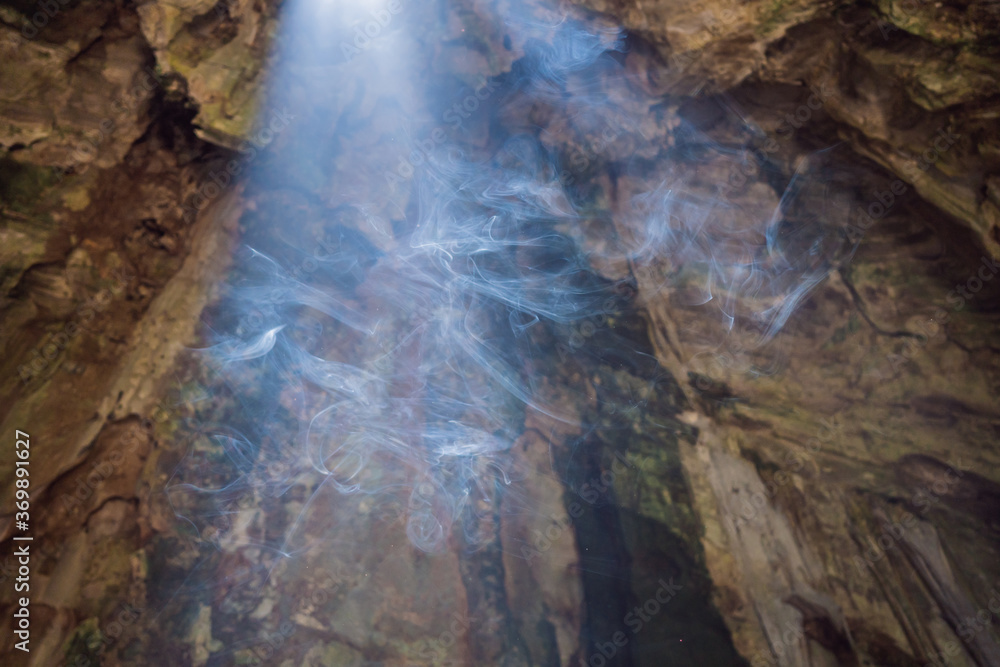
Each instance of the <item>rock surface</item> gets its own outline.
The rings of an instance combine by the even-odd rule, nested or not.
[[[597,32],[620,21],[631,33],[625,55],[585,76],[568,77],[550,105],[519,93],[518,68],[532,62],[534,43],[500,27],[509,3],[411,4],[362,53],[377,75],[353,78],[340,45],[353,43],[357,15],[331,18],[323,70],[266,82],[289,45],[277,31],[278,6],[262,2],[113,3],[84,1],[47,14],[26,2],[0,8],[0,234],[4,433],[28,429],[36,446],[32,457],[34,647],[30,664],[575,665],[604,653],[607,664],[896,665],[998,665],[1000,656],[993,624],[999,592],[1000,281],[1000,147],[997,120],[999,14],[995,3],[615,2],[592,0],[559,12],[531,6],[546,27],[567,14]],[[184,348],[200,346],[199,322],[232,326],[214,304],[236,243],[276,233],[271,220],[300,221],[302,240],[333,226],[362,238],[373,257],[394,247],[393,228],[417,202],[409,182],[387,184],[417,138],[447,125],[447,101],[400,104],[441,79],[464,97],[488,80],[498,95],[448,138],[467,150],[487,150],[526,127],[567,167],[561,181],[583,216],[562,233],[589,254],[594,284],[616,296],[603,316],[546,328],[535,343],[551,353],[525,370],[546,379],[552,404],[594,427],[586,430],[528,411],[500,473],[480,471],[499,488],[458,519],[468,530],[433,557],[413,548],[406,526],[412,498],[339,494],[308,475],[309,461],[281,446],[306,407],[283,396],[275,431],[245,468],[201,427],[239,414],[236,398]],[[251,173],[303,143],[330,147],[275,179],[219,184],[216,176],[235,158]],[[264,94],[287,100],[300,124],[328,123],[325,135],[284,132],[246,152],[270,117]],[[669,590],[671,598],[621,650],[604,651],[631,611]],[[404,82],[379,55],[397,42],[431,56],[429,71]],[[3,533],[12,535],[13,462],[3,460]],[[359,359],[374,352],[346,335],[328,343]],[[613,360],[623,340],[647,361]],[[342,84],[317,91],[309,80],[337,76]],[[401,471],[385,468],[383,483],[401,482]],[[22,658],[5,639],[3,655]]]

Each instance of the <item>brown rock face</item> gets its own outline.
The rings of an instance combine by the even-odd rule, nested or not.
[[[996,44],[1000,15],[992,3],[949,4],[916,2],[878,2],[876,7],[802,2],[692,3],[661,2],[623,3],[586,2],[581,4],[621,17],[623,24],[645,37],[665,67],[657,68],[656,89],[665,92],[732,92],[743,89],[758,95],[769,83],[808,88],[815,97],[802,96],[780,113],[753,116],[763,129],[776,122],[797,129],[812,121],[820,110],[836,125],[837,136],[861,155],[889,170],[925,200],[970,227],[995,258],[1000,252],[997,199],[988,186],[1000,163],[995,143],[997,91],[1000,84]]]
[[[4,661],[32,665],[811,665],[1000,665],[995,625],[1000,599],[1000,141],[1000,12],[994,2],[690,2],[678,1],[301,3],[237,2],[18,2],[0,6],[0,418],[4,435],[31,434],[31,654],[2,639]],[[3,614],[17,608],[15,457],[0,456]]]

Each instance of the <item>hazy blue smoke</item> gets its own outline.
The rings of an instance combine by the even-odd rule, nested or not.
[[[308,468],[343,494],[407,494],[407,531],[412,544],[427,551],[441,549],[463,508],[506,482],[503,454],[520,434],[527,409],[564,421],[576,420],[552,396],[536,359],[556,352],[542,330],[566,336],[574,323],[609,312],[619,298],[608,282],[594,277],[593,259],[634,267],[680,267],[698,277],[702,302],[718,308],[720,332],[741,318],[759,321],[762,341],[776,335],[800,300],[848,252],[841,239],[795,208],[827,205],[804,164],[770,217],[742,215],[738,204],[698,187],[682,165],[633,163],[623,145],[647,155],[664,154],[639,132],[651,105],[622,106],[608,97],[607,81],[625,81],[620,62],[625,43],[622,30],[584,27],[567,20],[558,24],[524,21],[506,26],[521,31],[526,53],[477,111],[504,127],[500,143],[476,151],[455,140],[426,142],[410,180],[386,179],[386,188],[412,188],[414,203],[392,221],[371,202],[359,200],[347,206],[353,225],[330,221],[324,242],[310,244],[292,230],[287,245],[253,246],[241,259],[239,275],[222,307],[238,324],[208,351],[219,368],[234,376],[235,393],[247,393],[245,420],[255,424],[251,434],[218,436],[244,481],[284,491]],[[571,237],[595,213],[578,188],[590,169],[609,161],[625,164],[645,187],[616,203],[614,229],[631,229],[631,238],[616,238],[588,257]],[[277,474],[255,474],[260,441],[280,437],[271,422],[282,409],[301,422],[282,449],[290,462]],[[312,139],[318,111],[302,110],[305,124],[288,144],[298,152],[277,158],[256,177],[281,179],[282,160],[318,160],[312,152],[335,150]],[[369,49],[348,62],[360,72],[380,66],[405,23],[401,13]],[[561,128],[566,136],[595,135],[581,160],[559,145]],[[689,129],[686,142],[718,157],[727,151]],[[295,227],[297,215],[290,209],[275,215],[274,226]],[[379,174],[386,169],[373,156],[371,165],[355,164],[358,173]],[[346,186],[331,197],[350,200]],[[337,56],[306,52],[305,60]]]

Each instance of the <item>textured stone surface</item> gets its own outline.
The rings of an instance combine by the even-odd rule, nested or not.
[[[592,2],[584,3],[607,18],[576,14],[593,28],[620,22],[633,32],[622,67],[564,81],[565,108],[506,97],[499,116],[471,115],[457,140],[470,150],[495,146],[504,132],[530,131],[567,166],[566,189],[586,215],[564,233],[588,252],[599,282],[629,287],[604,329],[587,321],[547,331],[538,344],[557,350],[528,370],[546,377],[553,403],[596,427],[587,432],[529,413],[505,465],[504,493],[482,499],[462,525],[489,538],[475,546],[457,540],[432,557],[413,548],[406,533],[406,497],[342,495],[307,478],[308,462],[270,441],[247,472],[195,425],[232,417],[236,408],[182,347],[192,345],[239,233],[249,240],[273,219],[303,222],[299,240],[314,239],[331,220],[385,252],[395,247],[392,226],[415,201],[408,182],[385,189],[385,175],[404,161],[411,131],[440,127],[447,105],[410,104],[433,76],[475,87],[481,75],[510,83],[533,45],[505,34],[491,3],[405,5],[405,20],[421,26],[403,45],[432,55],[426,79],[401,80],[373,49],[364,52],[377,76],[320,90],[295,77],[264,84],[277,61],[276,6],[264,2],[84,3],[64,7],[29,39],[27,3],[0,8],[0,240],[3,370],[0,394],[5,432],[28,425],[37,447],[32,466],[37,541],[34,664],[264,664],[298,665],[579,664],[617,632],[631,607],[655,596],[662,578],[682,584],[679,594],[611,664],[748,664],[845,665],[1000,665],[993,627],[971,619],[995,600],[998,580],[999,283],[985,281],[1000,247],[1000,143],[997,138],[996,4],[747,2]],[[282,133],[254,164],[300,145],[329,147],[246,196],[237,185],[208,198],[203,185],[255,135],[266,90],[287,100],[301,123],[329,122],[329,134]],[[775,267],[763,234],[780,206],[779,247],[811,290],[768,343],[760,340],[796,282],[771,295],[731,266]],[[659,236],[634,197],[682,191],[710,214],[679,237]],[[307,76],[344,77],[351,71],[336,53],[357,18],[344,15],[330,34],[328,67]],[[624,341],[650,361],[632,366],[601,360]],[[299,406],[286,396],[282,428],[291,429]],[[542,26],[558,25],[560,13],[541,9]],[[363,211],[346,210],[360,195],[373,203]],[[338,349],[371,354],[348,337]],[[223,493],[185,494],[186,484]]]

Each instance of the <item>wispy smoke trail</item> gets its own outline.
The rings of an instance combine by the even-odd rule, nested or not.
[[[294,205],[257,212],[292,239],[286,244],[252,245],[220,310],[239,322],[208,351],[242,396],[247,434],[221,440],[236,469],[246,476],[265,439],[279,439],[282,428],[294,435],[281,449],[291,461],[306,461],[323,483],[343,493],[407,495],[408,537],[420,550],[441,550],[460,515],[505,482],[503,455],[522,431],[525,410],[576,423],[559,397],[542,370],[554,353],[553,336],[567,338],[572,325],[606,310],[618,297],[610,282],[594,274],[595,263],[636,267],[657,266],[664,276],[696,283],[702,303],[718,305],[721,331],[746,318],[760,322],[761,341],[774,337],[798,303],[850,250],[837,232],[822,228],[808,208],[829,205],[804,163],[778,204],[764,217],[717,198],[669,158],[671,151],[700,149],[704,160],[727,158],[727,150],[687,126],[677,129],[677,146],[650,146],[640,129],[648,122],[652,101],[623,106],[608,95],[643,95],[628,88],[621,64],[626,38],[620,29],[565,20],[507,23],[526,53],[506,75],[488,81],[491,92],[478,111],[494,127],[485,148],[475,148],[458,132],[449,142],[427,141],[410,180],[379,178],[382,154],[352,168],[385,184],[387,199],[406,193],[394,217],[390,207],[352,197],[347,183],[335,183],[326,201],[322,234],[306,242]],[[576,240],[580,227],[595,217],[601,205],[582,187],[591,172],[614,162],[633,183],[612,207],[618,233],[597,250],[584,252]],[[310,141],[323,113],[316,109],[299,111],[306,123],[258,174],[259,180],[281,180],[286,160],[319,161],[318,151],[338,151],[337,145]],[[405,8],[378,40],[341,67],[358,68],[370,85],[386,59],[412,59],[414,52],[394,30],[406,31]],[[579,161],[564,142],[575,135],[584,144],[597,135],[602,143]],[[315,76],[332,49],[300,54]],[[288,466],[275,488],[287,489],[303,471]],[[404,106],[421,96],[403,85],[397,95]],[[624,340],[616,354],[630,354]]]

